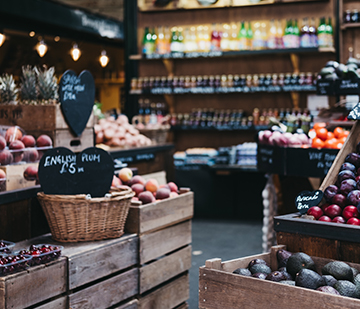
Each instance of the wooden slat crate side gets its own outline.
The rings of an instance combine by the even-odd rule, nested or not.
[[[35,186],[35,181],[29,181],[24,178],[23,174],[27,167],[32,166],[37,167],[39,163],[27,163],[21,164],[23,163],[19,164],[15,164],[0,166],[0,169],[4,170],[6,174],[5,188],[5,191],[20,189],[31,187]]]
[[[182,304],[181,305],[176,307],[175,309],[188,309],[189,307],[188,303],[186,302]]]
[[[56,106],[56,116],[55,114],[56,120],[56,124],[55,129],[68,129],[69,127],[63,115],[60,104]],[[95,118],[93,112],[92,112],[90,116],[86,125],[86,128],[93,128],[95,123]]]
[[[74,136],[69,129],[59,129],[55,131],[54,140],[54,146],[57,147],[64,147],[68,148],[74,152],[80,152],[87,148],[95,146],[94,145],[94,130],[91,128],[85,128],[85,129],[79,137]]]
[[[63,296],[40,306],[39,306],[34,309],[68,309],[67,298],[67,296]]]
[[[190,275],[186,274],[168,283],[145,296],[139,298],[139,309],[165,309],[174,308],[189,299],[189,276]]]
[[[136,265],[138,262],[138,237],[132,236],[130,237],[120,238],[116,241],[112,241],[107,245],[99,247],[95,247],[91,248],[80,243],[76,247],[75,245],[70,249],[63,252],[68,256],[69,272],[69,289],[71,290],[85,284],[126,268]]]
[[[156,179],[158,181],[159,185],[167,184],[166,173],[165,171],[161,171],[159,172],[158,172],[142,175],[143,177],[146,181],[150,179]]]
[[[151,233],[145,234],[140,236],[139,241],[139,260],[140,264],[143,264],[161,256],[191,243],[191,219],[182,223]]]
[[[141,294],[182,273],[186,271],[191,268],[191,247],[190,245],[178,251],[164,257],[140,268],[139,289]]]
[[[125,231],[129,233],[134,233],[141,234],[161,229],[192,218],[194,210],[194,196],[193,192],[187,192],[176,197],[145,205],[137,206],[130,206],[129,214],[126,222]]]
[[[5,304],[4,309],[13,308],[23,308],[28,307],[66,292],[67,288],[67,260],[64,256],[58,260],[45,265],[40,265],[35,267],[31,267],[26,271],[20,272],[15,274],[0,278],[1,285],[5,290]]]
[[[134,296],[138,293],[138,267],[128,271],[79,291],[69,295],[69,307],[72,309],[84,308],[93,309],[104,309],[112,306]]]
[[[138,300],[136,299],[134,299],[130,301],[125,304],[122,305],[118,307],[113,308],[116,309],[138,309]]]

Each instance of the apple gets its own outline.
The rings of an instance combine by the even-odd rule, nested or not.
[[[347,220],[353,217],[358,218],[359,214],[357,207],[356,207],[352,205],[348,205],[350,206],[347,206],[343,209],[342,216]]]
[[[312,206],[314,207],[309,208],[307,212],[307,215],[312,215],[317,220],[324,214],[321,208],[317,206]]]
[[[326,208],[327,207],[331,204],[328,203],[323,203],[325,204],[321,205],[320,209],[321,207],[322,211],[324,212]]]
[[[342,211],[341,207],[335,204],[332,204],[327,207],[324,212],[328,217],[333,218],[341,215]]]
[[[339,189],[338,188],[336,185],[329,185],[324,191],[324,197],[327,202],[330,203],[334,195],[337,194]]]
[[[332,219],[329,217],[325,215],[323,216],[322,216],[317,220],[320,221],[327,222],[331,222]]]
[[[354,225],[358,225],[359,227],[360,223],[360,219],[353,217],[349,219],[346,223],[347,224]]]
[[[330,221],[336,223],[341,223],[343,224],[347,221],[343,218],[345,217],[339,216],[338,216],[334,218]]]
[[[334,196],[331,201],[332,204],[335,204],[341,207],[342,208],[344,208],[347,202],[347,197],[344,195],[339,193],[335,195]]]

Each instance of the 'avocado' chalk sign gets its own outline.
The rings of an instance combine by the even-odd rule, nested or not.
[[[44,154],[39,163],[39,169],[38,171],[40,184],[45,194],[73,195],[76,194],[89,194],[93,197],[103,197],[110,189],[114,173],[114,163],[112,158],[109,153],[99,148],[93,147],[88,148],[77,154],[66,148],[62,147],[58,147],[49,150]]]
[[[75,72],[71,70],[67,70],[61,77],[59,88],[59,94],[62,112],[67,123],[76,136],[80,136],[85,128],[93,109],[95,94],[95,85],[93,77],[89,71],[85,70],[84,69],[78,77]]]
[[[308,209],[312,207],[313,206],[318,206],[321,201],[323,196],[323,192],[321,190],[317,190],[312,192],[308,191],[303,191],[296,197],[295,202],[297,208],[301,214],[306,214]]]

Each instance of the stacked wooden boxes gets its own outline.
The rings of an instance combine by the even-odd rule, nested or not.
[[[138,308],[145,309],[155,308],[160,309],[167,309],[182,306],[181,308],[187,308],[186,300],[189,298],[189,282],[188,271],[191,266],[191,219],[193,216],[193,192],[186,192],[176,197],[144,205],[131,205],[126,223],[125,230],[128,233],[135,233],[139,235],[139,247],[138,251],[139,265],[139,281]]]

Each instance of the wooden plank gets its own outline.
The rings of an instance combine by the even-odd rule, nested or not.
[[[138,301],[139,300],[135,299],[133,300],[132,300],[118,307],[113,308],[115,309],[137,309],[138,307]]]
[[[65,246],[63,254],[67,256],[69,261],[69,271],[68,275],[69,279],[69,289],[71,290],[85,284],[126,268],[130,267],[138,263],[137,251],[138,245],[138,238],[133,235],[131,236],[127,235],[126,237],[122,237],[111,241],[104,241],[101,246],[96,246],[96,242],[82,243],[73,244],[71,247]]]
[[[243,268],[248,266],[249,262],[253,260],[254,259],[264,259],[269,265],[271,264],[270,259],[270,255],[266,253],[263,254],[259,254],[246,257],[245,257],[241,259],[235,259],[225,262],[224,261],[221,265],[221,269],[222,271],[231,272],[238,268]]]
[[[177,307],[174,309],[188,309],[189,307],[188,303],[186,302]]]
[[[68,308],[67,301],[67,296],[64,296],[49,302],[40,306],[36,307],[36,309],[66,309]]]
[[[152,233],[141,235],[139,241],[139,260],[140,264],[143,264],[158,257],[182,247],[186,245],[191,243],[191,221],[190,220]]]
[[[140,297],[139,302],[139,309],[166,309],[173,308],[182,303],[186,301],[189,297],[189,276],[190,275],[186,274],[168,283],[152,292],[144,297]]]
[[[4,170],[6,174],[6,179],[4,189],[4,191],[8,191],[13,190],[26,188],[35,186],[35,180],[33,181],[29,181],[24,178],[23,174],[27,167],[32,166],[37,167],[39,163],[29,163],[21,162],[23,163],[0,166],[0,169]]]
[[[191,245],[176,252],[166,256],[150,264],[144,266],[140,268],[139,289],[139,293],[141,294],[174,277],[191,268]]]
[[[194,200],[194,196],[193,192],[187,192],[176,197],[141,206],[130,206],[129,213],[126,221],[125,232],[130,233],[135,233],[140,234],[161,229],[162,228],[193,218]]]
[[[95,309],[101,309],[110,307],[139,293],[138,292],[138,268],[133,269],[104,281],[69,295],[69,307],[72,309],[82,308]]]
[[[40,265],[35,267],[31,267],[26,271],[20,272],[15,274],[0,278],[0,286],[1,308],[7,309],[10,308],[24,308],[38,303],[66,292],[67,284],[67,260],[65,257],[61,257],[60,259],[45,265]]]
[[[93,147],[94,145],[94,133],[93,128],[85,128],[85,129],[81,135],[82,136],[76,137],[71,133],[69,129],[60,129],[55,131],[54,140],[54,147],[64,147],[68,148],[74,152],[80,152],[85,149],[89,147]]]

